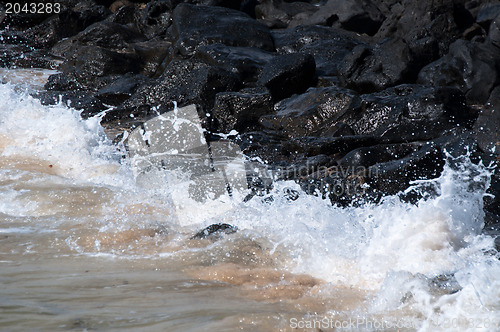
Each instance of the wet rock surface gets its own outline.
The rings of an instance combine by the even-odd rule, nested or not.
[[[211,0],[171,0],[106,2],[64,0],[59,13],[36,16],[20,14],[5,16],[0,5],[1,20],[0,65],[7,68],[48,68],[60,71],[48,79],[44,90],[32,94],[48,105],[62,101],[82,111],[83,117],[105,112],[102,122],[109,132],[122,132],[140,124],[153,115],[171,110],[175,101],[180,106],[196,103],[209,140],[227,134],[249,158],[265,162],[265,168],[275,170],[278,178],[297,180],[310,194],[319,193],[336,204],[347,205],[360,198],[373,200],[406,189],[412,180],[440,176],[446,153],[457,155],[468,151],[478,162],[499,163],[499,124],[500,1],[462,1],[325,0],[291,1],[277,0],[245,1]],[[489,192],[497,197],[484,199],[490,226],[500,222],[498,174],[496,170]],[[272,181],[256,174],[252,186],[266,189]]]

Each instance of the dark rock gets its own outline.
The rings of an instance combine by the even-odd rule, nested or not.
[[[127,75],[127,74],[117,79],[117,80],[102,88],[95,94],[95,97],[103,103],[107,105],[111,105],[115,106],[121,104],[131,96],[136,90],[139,86],[144,84],[149,80],[142,75]]]
[[[293,27],[302,24],[313,14],[318,11],[318,7],[315,6],[306,2],[295,1],[293,2],[288,2],[280,0],[265,0],[260,2],[255,8],[255,17],[262,22],[271,28],[282,28]]]
[[[482,108],[474,125],[474,131],[476,135],[479,148],[484,152],[500,154],[500,86],[496,86],[493,90],[486,105]]]
[[[38,98],[43,105],[53,105],[61,102],[77,110],[83,111],[80,113],[83,118],[87,118],[98,114],[107,109],[107,108],[101,101],[89,94],[84,92],[70,91],[40,91],[33,94],[33,97]]]
[[[201,239],[212,238],[223,235],[224,234],[231,234],[236,232],[238,228],[235,226],[223,223],[219,223],[217,224],[213,224],[205,228],[199,232],[194,235],[191,239]]]
[[[238,75],[243,84],[255,83],[263,68],[273,57],[273,54],[256,48],[226,46],[222,44],[211,44],[213,45],[202,46],[198,48],[194,56],[194,57],[210,64],[220,66]]]
[[[371,36],[377,33],[377,32],[385,18],[376,5],[370,1],[364,0],[345,1],[343,0],[330,0],[320,8],[304,22],[305,24],[324,25],[330,26],[339,23],[341,28],[359,33],[363,33]]]
[[[271,96],[267,91],[249,91],[247,92],[223,92],[216,95],[214,108],[211,113],[211,117],[215,123],[212,126],[212,130],[225,133],[229,132],[233,129],[247,131],[258,124],[258,119],[262,116],[271,112],[273,108],[273,104]]]
[[[115,75],[138,72],[138,60],[135,53],[128,53],[118,52],[96,46],[81,46],[75,50],[71,57],[66,60],[61,66],[63,73],[50,76],[45,88],[48,90],[58,90],[62,91],[69,90],[82,89],[96,91],[117,78]]]
[[[418,79],[418,83],[442,86],[448,86],[457,87],[466,94],[467,100],[471,103],[485,103],[489,96],[498,79],[498,71],[497,64],[500,58],[500,53],[494,49],[485,45],[462,40],[458,40],[450,46],[450,52],[444,57],[424,67],[419,74]]]
[[[304,92],[309,87],[313,84],[315,72],[315,62],[313,56],[298,53],[294,54],[287,54],[278,56],[269,61],[264,67],[261,74],[258,79],[257,84],[264,86],[269,89],[274,99],[279,100],[291,96],[292,94]]]
[[[175,9],[173,13],[173,23],[169,30],[174,42],[175,53],[177,56],[186,57],[193,55],[197,48],[201,46],[218,43],[230,46],[253,47],[262,49],[268,51],[274,51],[274,45],[268,28],[264,25],[254,20],[246,14],[242,12],[221,7],[198,6],[187,4],[180,4]]]
[[[238,84],[238,78],[232,73],[220,68],[197,62],[187,60],[185,61],[174,61],[169,64],[163,74],[157,79],[148,84],[142,86],[138,88],[134,95],[116,109],[107,113],[103,120],[104,122],[119,118],[128,118],[132,115],[141,117],[150,115],[172,109],[174,100],[180,106],[194,103],[200,105],[203,112],[202,117],[205,117],[205,113],[212,109],[214,104],[216,94],[220,92],[237,90]],[[153,111],[153,107],[157,109]]]
[[[476,115],[473,111],[466,107],[464,95],[456,88],[442,87],[431,87],[416,85],[401,85],[381,92],[361,96],[361,106],[345,113],[338,120],[350,126],[357,135],[374,135],[395,143],[400,142],[432,139],[441,135],[444,130],[452,128],[458,125],[471,126]]]
[[[311,88],[306,93],[286,99],[275,105],[275,113],[272,115],[264,116],[260,119],[260,123],[266,128],[280,133],[290,138],[294,138],[303,136],[320,135],[331,128],[344,113],[359,106],[360,99],[356,93],[350,90],[334,87],[328,87],[326,88]]]
[[[412,70],[413,60],[410,50],[403,39],[397,38],[386,40],[373,46],[369,45],[359,45],[354,48],[353,51],[344,58],[344,62],[339,69],[340,76],[343,83],[346,87],[365,92],[379,91],[392,86],[405,82],[411,83],[418,73]]]
[[[354,47],[360,43],[357,37],[340,29],[318,26],[299,26],[295,28],[284,30],[276,30],[272,31],[273,38],[275,43],[276,50],[282,54],[299,52],[305,54],[310,54],[314,56],[316,65],[316,71],[318,75],[337,75],[339,66],[342,62],[344,57],[351,52]]]
[[[120,6],[117,10],[115,10],[113,15],[108,18],[110,22],[126,25],[129,24],[135,24],[135,19],[136,9],[135,5],[131,4],[127,5]]]

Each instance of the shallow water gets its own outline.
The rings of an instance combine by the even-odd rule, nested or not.
[[[136,172],[121,145],[113,145],[106,136],[98,117],[82,121],[78,112],[63,105],[45,106],[6,84],[0,86],[0,230],[0,330],[83,330],[236,331],[348,330],[355,331],[498,331],[500,316],[500,268],[492,238],[480,233],[483,226],[482,198],[489,181],[487,168],[471,164],[468,158],[450,159],[440,180],[416,182],[414,190],[434,192],[416,205],[401,202],[397,196],[389,197],[380,204],[340,209],[319,198],[303,194],[295,201],[289,201],[283,193],[288,188],[301,191],[293,182],[278,182],[268,197],[256,197],[245,203],[236,200],[229,202],[230,208],[221,212],[218,205],[186,200],[182,211],[171,200],[177,189],[167,186],[145,188],[136,184]],[[238,232],[209,239],[192,239],[193,234],[216,221],[238,226]]]

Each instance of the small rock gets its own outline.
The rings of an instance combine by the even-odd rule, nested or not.
[[[205,228],[199,232],[194,235],[191,239],[201,239],[212,238],[223,235],[224,234],[231,234],[236,232],[238,228],[235,226],[230,225],[225,223],[220,223],[216,224],[213,224]]]

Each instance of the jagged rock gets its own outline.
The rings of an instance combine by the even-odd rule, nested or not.
[[[500,86],[496,86],[493,90],[486,105],[482,108],[474,125],[474,131],[476,135],[479,148],[484,152],[500,154]]]
[[[264,116],[260,119],[260,123],[267,129],[272,130],[290,138],[294,138],[304,136],[319,135],[326,130],[330,130],[331,128],[343,114],[358,106],[360,101],[359,97],[354,91],[336,87],[329,87],[325,88],[311,88],[306,93],[292,97],[282,101],[275,105],[275,114]]]
[[[476,20],[476,22],[484,26],[485,28],[489,26],[492,21],[499,15],[500,15],[500,4],[498,3],[483,3],[478,9]]]
[[[269,51],[274,51],[274,45],[268,28],[264,25],[254,20],[246,14],[239,11],[221,7],[199,6],[184,3],[177,6],[173,12],[173,22],[169,32],[174,42],[175,56],[186,57],[192,56],[198,47],[216,43],[220,43],[229,46],[254,47]]]
[[[227,46],[222,44],[211,44],[213,45],[202,46],[198,48],[193,58],[195,58],[213,65],[218,65],[238,75],[243,84],[255,83],[263,68],[274,56],[273,54],[256,48]]]
[[[422,69],[418,76],[418,83],[427,84],[438,86],[449,86],[456,87],[466,94],[467,100],[472,103],[485,103],[498,79],[498,66],[497,64],[500,59],[500,53],[487,45],[462,40],[458,40],[450,46],[450,50],[448,54],[442,58],[428,65]]]
[[[348,125],[359,135],[374,135],[395,143],[400,142],[432,139],[439,136],[446,130],[461,125],[470,127],[476,115],[473,111],[466,107],[464,95],[458,89],[449,87],[432,87],[417,85],[402,85],[376,93],[363,95],[360,107],[353,109],[342,116],[338,120]]]
[[[343,63],[339,69],[340,76],[344,86],[363,92],[379,91],[392,86],[405,82],[411,83],[414,79],[417,73],[412,69],[413,59],[410,50],[403,39],[397,38],[386,40],[373,46],[365,44],[356,46],[351,53],[346,56]],[[398,55],[396,58],[394,54]]]
[[[212,126],[213,130],[218,132],[227,133],[233,129],[247,131],[258,124],[258,119],[262,116],[271,112],[273,108],[273,104],[271,96],[268,91],[243,91],[241,92],[223,92],[216,95],[214,108],[211,113],[211,117],[214,123]]]
[[[313,84],[315,72],[315,63],[314,56],[297,53],[295,54],[288,54],[280,55],[270,60],[264,67],[258,79],[257,84],[264,86],[270,91],[275,101],[291,96],[292,94],[304,92],[309,87]]]
[[[199,104],[204,112],[203,117],[205,113],[212,109],[215,99],[215,95],[220,92],[233,91],[237,89],[239,83],[236,75],[219,67],[215,67],[202,63],[187,60],[185,61],[174,61],[169,64],[162,75],[157,79],[138,88],[134,95],[116,109],[107,113],[103,120],[106,122],[118,118],[128,118],[132,115],[141,117],[150,115],[172,109],[174,100],[180,106],[191,104]]]
[[[272,32],[277,52],[283,54],[300,52],[299,53],[314,55],[316,66],[316,71],[319,76],[324,75],[329,76],[338,74],[338,66],[342,63],[343,59],[354,47],[360,43],[358,38],[342,30],[334,28],[319,26],[299,26],[295,28],[284,30],[273,30]]]

